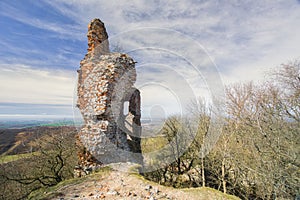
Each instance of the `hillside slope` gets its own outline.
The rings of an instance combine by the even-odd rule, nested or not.
[[[62,200],[71,199],[110,199],[153,199],[173,199],[188,200],[192,199],[203,200],[239,200],[236,196],[227,195],[213,189],[209,188],[178,189],[162,186],[156,183],[146,180],[141,176],[131,170],[129,170],[122,164],[117,164],[112,166],[106,167],[100,170],[100,172],[81,178],[74,179],[63,182],[56,186],[45,190],[40,190],[31,195],[28,199],[38,199],[51,200],[58,199]]]
[[[77,129],[73,126],[36,126],[34,127],[26,128],[0,129],[0,155],[9,155],[22,154],[30,152],[35,151],[35,149],[32,149],[30,144],[33,140],[37,139],[46,134],[56,134],[68,132],[73,132]]]

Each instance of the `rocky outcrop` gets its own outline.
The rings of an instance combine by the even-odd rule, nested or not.
[[[88,41],[88,51],[87,56],[93,56],[91,57],[103,54],[109,53],[109,46],[108,35],[106,31],[106,29],[103,22],[102,21],[98,19],[93,19],[88,26],[88,31],[87,35]]]
[[[118,53],[109,53],[108,36],[103,22],[98,19],[93,19],[88,27],[88,51],[85,57],[81,62],[78,72],[78,98],[77,105],[81,113],[84,120],[84,125],[79,133],[78,138],[85,149],[79,153],[80,161],[80,165],[86,168],[86,165],[95,165],[95,160],[100,164],[104,164],[120,162],[127,162],[142,163],[142,159],[140,143],[141,128],[140,119],[141,115],[140,108],[140,92],[134,86],[136,79],[135,61],[126,54]]]

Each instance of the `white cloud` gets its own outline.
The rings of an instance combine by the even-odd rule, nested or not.
[[[1,102],[26,103],[51,104],[64,104],[71,105],[73,100],[73,96],[76,80],[76,73],[71,71],[55,70],[49,70],[35,69],[29,66],[21,65],[12,65],[0,64],[0,96]]]

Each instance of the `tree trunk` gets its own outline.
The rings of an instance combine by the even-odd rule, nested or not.
[[[222,163],[222,179],[223,191],[226,195],[227,192],[226,187],[225,172],[225,158],[223,158]]]
[[[205,187],[205,173],[204,162],[204,158],[203,151],[202,151],[201,166],[202,181],[202,187]]]

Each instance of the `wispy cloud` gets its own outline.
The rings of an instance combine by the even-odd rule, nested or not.
[[[20,2],[17,4],[12,1],[4,1],[6,0],[0,2],[0,23],[2,28],[0,31],[0,43],[2,47],[0,50],[0,55],[1,63],[6,64],[15,65],[22,64],[37,68],[43,68],[70,69],[77,70],[80,59],[84,56],[86,43],[85,34],[86,31],[77,24],[71,20],[66,20],[67,16],[59,15],[57,11],[49,9],[46,5],[39,1],[27,2]]]
[[[75,89],[76,73],[71,71],[57,70],[50,70],[34,69],[29,66],[21,65],[15,65],[13,66],[2,64],[0,66],[0,89],[1,91],[0,96],[1,102],[26,103],[51,104],[65,104],[72,105],[74,89]]]
[[[36,4],[25,5],[27,4],[17,6],[10,3],[8,3],[4,1],[0,2],[1,8],[1,15],[4,16],[8,17],[15,20],[19,22],[33,27],[39,29],[43,29],[47,31],[51,31],[54,34],[45,35],[43,36],[47,38],[51,37],[55,37],[54,36],[55,33],[56,37],[68,38],[72,37],[72,39],[83,40],[82,35],[84,34],[84,30],[80,29],[82,28],[76,24],[64,23],[60,23],[61,21],[56,22],[51,19],[47,18],[41,14],[35,15],[31,14],[33,13],[28,12],[30,8],[26,10],[24,9],[27,7],[32,6],[40,3],[38,2],[34,3]]]

